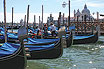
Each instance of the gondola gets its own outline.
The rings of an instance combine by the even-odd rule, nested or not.
[[[71,46],[73,42],[73,36],[71,32],[66,34],[65,27],[62,27],[58,30],[62,30],[65,31],[61,33],[62,37],[62,44],[64,48],[67,48]],[[52,39],[57,38],[57,36],[55,37],[49,36],[44,39]],[[59,34],[58,31],[57,33]]]
[[[7,32],[7,37],[10,39],[18,39],[18,37],[15,33],[11,33]],[[2,37],[5,33],[4,34],[4,29],[2,28],[0,28],[0,33]]]
[[[63,32],[65,35],[64,30],[60,30],[58,31],[59,35],[58,33],[58,38],[56,39],[57,38],[53,39],[43,39],[31,40],[31,42],[28,38],[29,42],[25,43],[25,47],[27,54],[27,59],[31,59],[29,60],[36,59],[51,59],[60,58],[58,57],[62,56],[63,52],[62,41],[61,43],[62,37]]]
[[[63,48],[61,44],[61,39],[59,38],[51,40],[53,39],[36,39],[28,38],[28,42],[26,43],[25,44],[25,50],[26,48],[30,49],[27,51],[26,49],[26,53],[28,53],[29,52],[31,57],[29,57],[27,56],[28,59],[53,59],[57,58],[61,56],[63,52]],[[46,53],[47,55],[48,56],[45,55]],[[18,45],[18,44],[17,43],[17,45]],[[41,48],[40,49],[40,47],[41,47]],[[40,55],[39,56],[39,54],[40,54]]]
[[[13,43],[18,43],[16,42],[20,43],[19,42],[17,34],[13,33],[11,33],[7,32],[7,41]],[[4,33],[4,29],[0,27],[0,43],[4,43],[5,41]]]
[[[54,41],[58,39],[49,39],[45,40],[45,41],[44,43],[44,39],[40,39],[28,38],[29,42],[28,41],[29,45],[31,41],[33,45],[34,42],[34,44],[39,43],[44,44],[45,43],[46,45],[46,42],[51,43],[56,42]],[[18,43],[18,36],[16,34],[12,33],[7,32],[9,33],[7,33],[8,39],[7,41],[13,43]],[[0,34],[0,43],[6,42],[5,41],[5,39],[3,34]]]
[[[98,32],[94,33],[96,34],[86,35],[79,35],[73,36],[73,44],[86,44],[93,43],[97,42],[98,38]]]
[[[64,40],[65,44],[64,46],[67,48],[71,46],[72,44],[73,39],[72,41],[73,38],[71,37],[74,35],[70,34],[65,35],[65,32],[62,39],[66,39]],[[7,32],[9,33],[7,33],[8,37],[8,42],[17,43],[18,43],[18,39],[16,34],[12,33]],[[40,44],[44,44],[44,39],[52,39],[47,42],[51,41],[49,42],[52,43],[54,42],[51,40],[55,40],[57,37],[52,37],[48,36],[47,38],[44,38],[43,41],[41,41],[42,39],[33,39],[29,38],[29,41],[33,41],[33,42],[36,41],[34,42],[38,41],[36,40],[43,42]],[[0,40],[1,43],[4,42],[3,35],[1,39],[2,39],[2,41]],[[60,28],[61,29],[64,27]],[[35,42],[34,44],[36,44]],[[46,42],[45,41],[45,43],[46,43]],[[30,44],[30,43],[29,42],[29,44]],[[32,43],[32,44],[33,44],[34,43]]]
[[[66,34],[66,36],[62,36],[63,44],[64,46],[62,47],[66,48],[70,47],[72,45],[73,39],[73,35],[71,34]],[[48,37],[45,39],[54,39],[58,37],[56,37]],[[66,45],[66,46],[65,47],[65,45]]]
[[[27,56],[27,59],[30,59],[28,60],[33,59],[51,59],[60,58],[58,57],[62,56],[63,52],[63,49],[61,43],[61,39],[58,39],[56,42],[52,43],[44,43],[44,45],[40,43],[36,44],[38,43],[34,44],[36,43],[30,44],[25,44],[25,48],[28,48],[28,50],[26,50],[28,54],[29,52],[30,56]],[[44,39],[44,41],[45,41],[45,40]]]
[[[24,53],[23,49],[21,45],[17,45],[9,43],[4,43],[0,48],[0,67],[3,69],[25,69],[26,64],[25,66],[26,62],[26,58],[24,57]]]
[[[7,36],[7,41],[13,43],[17,43],[18,42],[19,44],[18,36],[13,33],[8,33]],[[0,43],[4,43],[5,41],[5,39],[4,34],[0,34]]]
[[[25,34],[25,31],[23,35],[23,31],[20,35],[21,29],[20,29],[18,33],[19,41],[20,39],[20,44],[16,45],[18,44],[6,43],[4,43],[4,44],[0,46],[0,68],[3,69],[25,69],[26,67],[26,59],[24,47],[23,40],[24,38],[28,38],[27,37]]]

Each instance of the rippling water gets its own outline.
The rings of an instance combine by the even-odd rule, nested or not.
[[[57,59],[52,59],[38,60],[34,60],[28,61],[28,64],[27,69],[104,69],[104,44],[103,42],[104,36],[100,36],[99,39],[99,41],[98,42],[94,44],[90,44],[84,45],[85,44],[81,45],[73,45],[69,48],[66,48],[64,49],[62,57],[61,57]]]

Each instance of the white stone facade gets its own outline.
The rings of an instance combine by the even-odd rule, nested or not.
[[[84,20],[89,21],[93,21],[95,19],[91,16],[90,12],[89,8],[88,10],[86,3],[84,7],[84,8],[81,13],[78,8],[77,13],[74,9],[74,15],[75,21],[86,21]]]

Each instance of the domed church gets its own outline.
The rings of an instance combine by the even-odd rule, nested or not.
[[[78,8],[77,13],[74,9],[74,15],[75,21],[86,21],[84,20],[89,21],[93,21],[95,19],[91,16],[90,12],[89,8],[88,10],[86,3],[84,7],[84,8],[81,13]]]

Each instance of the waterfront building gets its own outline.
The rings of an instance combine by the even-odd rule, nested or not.
[[[91,14],[89,9],[88,9],[86,4],[85,3],[84,9],[80,12],[78,8],[77,13],[75,9],[74,11],[74,15],[75,21],[86,21],[84,20],[89,21],[93,21],[94,19],[94,18]]]
[[[75,9],[74,12],[74,17],[70,17],[70,22],[79,21],[79,22],[87,20],[85,21],[94,21],[95,20],[93,16],[91,14],[90,10],[88,9],[86,4],[85,3],[84,8],[81,12],[78,8],[77,12]],[[57,26],[58,22],[58,18],[57,20],[54,20],[54,16],[53,18],[51,13],[50,15],[51,16],[47,18],[47,23],[49,26],[51,21],[52,22]],[[64,17],[64,19],[62,15],[61,16],[60,25],[63,25],[63,18],[64,20],[64,21],[67,25],[68,21],[68,17]]]

